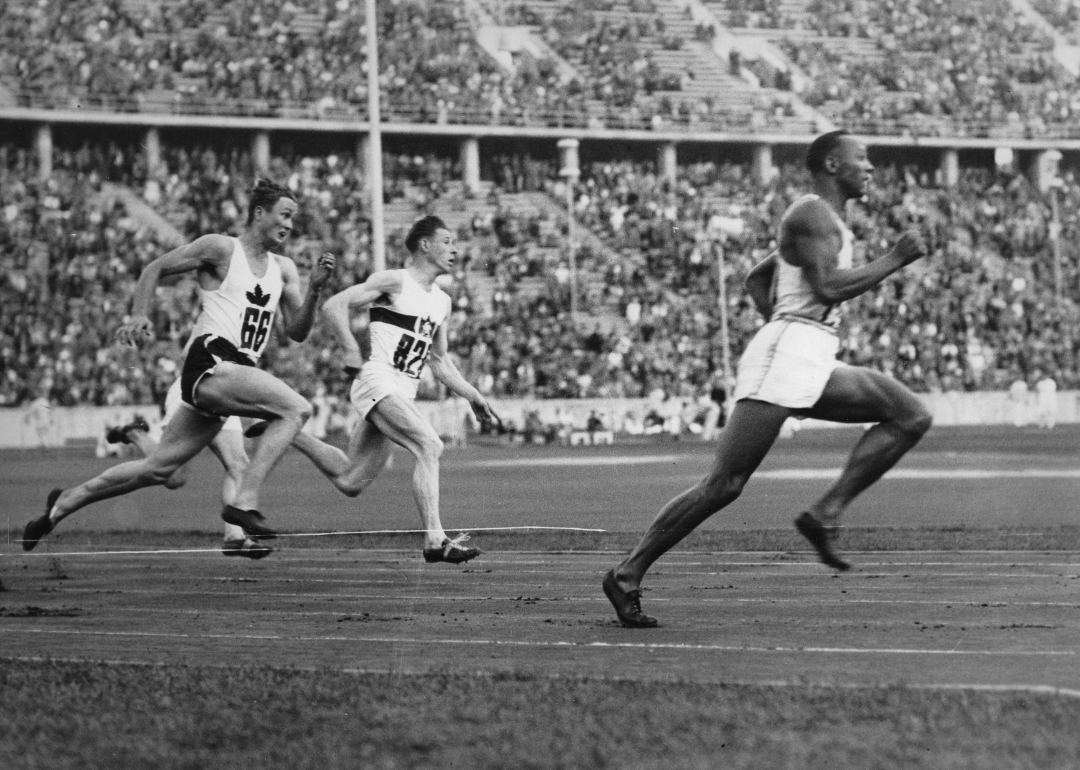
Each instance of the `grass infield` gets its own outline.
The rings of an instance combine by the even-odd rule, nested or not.
[[[812,685],[758,686],[493,675],[343,673],[329,670],[164,666],[0,659],[0,766],[7,768],[195,768],[199,767],[340,768],[827,768],[831,770],[885,768],[1074,768],[1080,765],[1080,745],[1074,728],[1080,720],[1080,699],[1055,694],[917,689],[902,687],[837,688]]]

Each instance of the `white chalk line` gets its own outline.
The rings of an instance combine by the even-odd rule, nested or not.
[[[628,457],[576,457],[516,458],[476,461],[463,464],[468,467],[485,468],[544,467],[592,467],[645,465],[649,464],[674,465],[690,460],[704,461],[712,459],[699,455],[685,455],[648,455]],[[883,478],[902,480],[975,480],[1012,478],[1049,479],[1080,479],[1080,469],[1063,469],[1031,468],[1010,470],[954,469],[929,468],[923,469],[904,468],[891,470]],[[825,468],[785,468],[757,471],[752,478],[787,481],[833,479],[841,474],[841,467]]]
[[[14,627],[5,630],[39,635],[88,636],[130,638],[189,639],[299,642],[338,642],[376,644],[399,644],[536,648],[619,649],[748,653],[811,654],[856,654],[1009,657],[1075,657],[1077,653],[1072,650],[980,650],[896,648],[751,646],[710,644],[583,641],[562,640],[546,641],[522,640],[422,638],[397,637],[311,636],[289,636],[278,634],[200,634],[161,632],[69,630],[59,629]]]
[[[923,469],[904,468],[892,470],[885,474],[884,479],[901,480],[989,480],[1012,479],[1080,479],[1080,469],[1029,469],[1007,470],[959,469]],[[785,481],[834,479],[840,476],[842,468],[793,468],[768,470],[755,473],[753,478],[762,478]]]
[[[525,601],[544,604],[605,603],[607,599],[600,596],[536,595],[538,590],[534,583],[523,587],[519,595],[467,594],[441,595],[437,594],[341,593],[288,592],[259,590],[243,591],[233,590],[226,593],[221,590],[178,590],[174,587],[158,589],[132,588],[118,589],[107,596],[203,596],[219,598],[266,597],[279,598],[396,602],[506,602]],[[675,606],[690,606],[702,604],[806,604],[808,600],[815,603],[839,606],[858,604],[937,606],[956,608],[1000,609],[1013,607],[1022,608],[1080,608],[1079,602],[1027,601],[980,601],[972,598],[931,600],[879,599],[816,596],[812,598],[730,597],[687,596],[676,598],[649,594],[645,599],[651,604],[658,603]],[[102,595],[100,588],[65,588],[64,595]],[[199,611],[232,613],[231,609],[207,608]],[[261,578],[235,580],[239,583],[263,582]],[[232,582],[226,578],[218,578],[219,582]],[[505,588],[507,583],[500,583],[500,587]],[[119,608],[105,607],[110,610]]]

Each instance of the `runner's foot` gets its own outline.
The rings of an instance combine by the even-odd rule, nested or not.
[[[39,541],[52,531],[55,525],[50,518],[51,511],[63,490],[55,487],[48,495],[43,516],[29,522],[25,527],[22,541],[23,549],[29,551],[36,547]]]
[[[817,518],[808,512],[803,512],[795,521],[795,526],[798,532],[805,537],[817,552],[820,559],[824,564],[840,571],[850,570],[851,565],[837,556],[833,550],[831,541],[835,538],[838,527],[825,525]]]
[[[124,443],[130,443],[130,439],[127,434],[132,430],[149,431],[149,425],[141,415],[137,415],[129,424],[116,428],[110,428],[106,435],[106,441],[111,444]]]
[[[225,539],[222,544],[222,552],[224,556],[231,557],[237,556],[255,560],[264,558],[273,552],[272,548],[247,537],[240,539]]]
[[[464,563],[478,556],[482,553],[479,549],[463,545],[470,537],[467,533],[463,533],[452,539],[444,539],[441,545],[433,548],[424,548],[423,557],[427,563],[444,562],[455,564]]]
[[[225,522],[241,527],[247,536],[253,539],[272,539],[277,537],[277,532],[265,524],[265,518],[256,510],[243,510],[227,504],[220,515]]]
[[[629,628],[653,628],[659,625],[656,618],[647,615],[642,611],[640,602],[641,596],[640,589],[625,591],[618,585],[613,568],[604,577],[602,585],[605,594],[613,606],[622,625]]]

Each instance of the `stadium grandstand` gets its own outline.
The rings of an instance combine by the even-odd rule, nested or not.
[[[855,0],[525,0],[405,0],[378,3],[380,129],[383,138],[381,208],[391,266],[402,259],[402,231],[419,214],[436,211],[455,227],[467,257],[448,287],[456,301],[453,348],[467,377],[499,397],[641,397],[658,389],[689,399],[730,378],[730,363],[761,322],[739,288],[747,270],[771,249],[776,218],[804,182],[800,154],[813,133],[842,125],[867,136],[878,171],[870,205],[854,212],[854,229],[871,251],[911,225],[923,228],[932,242],[933,259],[866,296],[842,335],[846,359],[882,369],[921,392],[1000,389],[1041,369],[1067,389],[1077,384],[1079,186],[1073,172],[1080,142],[1074,21],[1053,2],[986,0],[960,5],[917,0],[878,3]],[[108,347],[141,267],[168,246],[209,231],[236,231],[251,179],[263,173],[288,184],[302,202],[294,249],[302,264],[323,249],[340,254],[339,286],[359,281],[374,269],[364,5],[353,0],[112,2],[14,0],[0,16],[0,239],[5,268],[0,300],[0,404],[17,407],[44,393],[57,405],[117,405],[158,402],[174,375],[177,352],[190,329],[193,286],[182,281],[155,312],[159,338],[139,366]],[[309,395],[321,381],[344,385],[327,337],[317,333],[316,345],[276,347],[269,366]]]

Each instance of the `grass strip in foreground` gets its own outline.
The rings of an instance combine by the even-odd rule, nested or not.
[[[754,686],[499,675],[399,674],[346,674],[335,670],[120,665],[0,659],[0,766],[12,770],[35,767],[64,768],[87,767],[131,768],[244,767],[301,769],[432,767],[493,768],[852,768],[1072,768],[1080,766],[1080,747],[1074,727],[1080,722],[1080,699],[1051,694],[919,690],[898,686],[856,689],[815,686]]]

